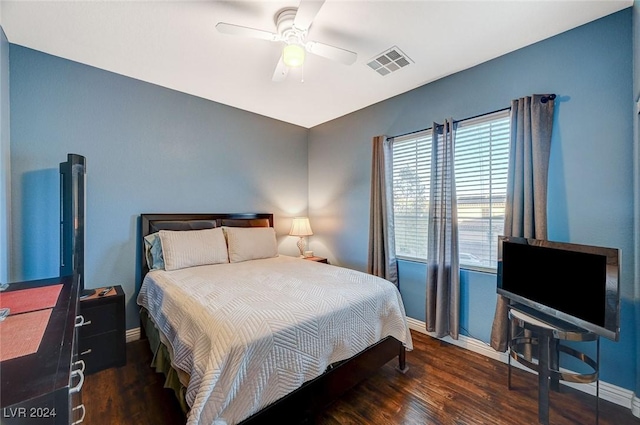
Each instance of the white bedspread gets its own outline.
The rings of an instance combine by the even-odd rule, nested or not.
[[[173,366],[190,374],[186,397],[189,406],[188,425],[235,424],[323,373],[330,364],[349,358],[389,335],[403,342],[407,349],[412,349],[412,342],[401,297],[396,287],[386,280],[350,269],[284,256],[274,258],[196,267],[172,271],[151,271],[144,279],[137,301],[148,310],[173,355]]]

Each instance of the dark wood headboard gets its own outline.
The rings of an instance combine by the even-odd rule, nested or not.
[[[273,227],[273,213],[210,213],[158,213],[156,214],[141,214],[141,236],[140,241],[142,250],[141,261],[141,282],[149,270],[145,254],[145,250],[144,237],[160,230],[193,230],[214,228],[223,226],[232,227]]]

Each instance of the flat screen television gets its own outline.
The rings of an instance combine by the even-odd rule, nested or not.
[[[564,321],[614,341],[619,339],[620,296],[619,291],[620,249],[517,237],[498,236],[497,293],[515,302],[527,306],[535,311]]]

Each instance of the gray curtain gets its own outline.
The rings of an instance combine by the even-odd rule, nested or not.
[[[458,340],[459,326],[459,259],[457,209],[454,162],[454,141],[455,133],[453,119],[448,119],[443,125],[433,124],[432,144],[428,230],[427,266],[426,315],[426,329],[430,332],[435,332],[437,337],[448,335]]]
[[[393,207],[393,177],[392,170],[393,156],[392,141],[385,136],[375,136],[373,142],[370,207],[369,252],[367,271],[371,274],[382,277],[398,285],[398,277],[397,262],[395,250]]]
[[[547,193],[548,171],[554,108],[554,100],[547,95],[535,95],[511,101],[511,133],[505,215],[504,235],[547,240]],[[509,329],[508,318],[508,300],[499,294],[491,335],[491,345],[495,350],[503,352],[507,350]]]

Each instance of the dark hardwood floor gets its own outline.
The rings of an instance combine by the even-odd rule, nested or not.
[[[419,333],[412,331],[415,349],[407,354],[408,372],[403,375],[395,370],[398,361],[390,362],[371,378],[352,389],[323,412],[317,420],[317,425],[369,424],[490,425],[538,424],[536,375],[514,368],[512,377],[514,389],[510,391],[506,388],[507,365]],[[163,387],[164,377],[149,367],[151,354],[146,340],[127,343],[127,365],[88,375],[81,394],[87,410],[86,424],[182,425],[186,423],[173,392]],[[550,425],[584,425],[595,424],[595,397],[562,385],[562,392],[551,392]],[[600,425],[640,425],[640,419],[633,416],[629,409],[600,399],[599,406]]]

